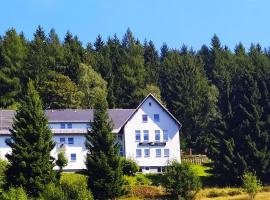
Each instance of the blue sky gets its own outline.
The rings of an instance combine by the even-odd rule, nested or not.
[[[14,27],[18,32],[23,31],[28,39],[31,39],[34,32],[38,25],[41,25],[47,32],[54,27],[62,40],[67,30],[78,36],[85,46],[88,41],[93,42],[98,34],[105,38],[116,33],[120,38],[124,34],[128,27],[130,27],[135,36],[142,41],[146,38],[153,40],[158,49],[165,41],[171,48],[178,48],[183,44],[191,46],[195,49],[199,49],[203,43],[209,45],[212,36],[216,33],[220,38],[222,43],[233,49],[236,43],[242,42],[247,47],[252,43],[259,43],[264,47],[270,47],[270,0],[159,0],[64,0],[4,0],[1,2],[0,23],[0,33],[2,36],[8,28]]]

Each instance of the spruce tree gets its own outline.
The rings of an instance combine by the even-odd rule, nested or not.
[[[30,81],[27,86],[28,86],[26,93],[21,103],[21,108],[17,110],[13,124],[10,130],[11,134],[11,140],[7,141],[7,145],[11,148],[12,152],[6,156],[10,164],[6,172],[7,181],[6,186],[7,188],[11,186],[18,187],[22,186],[30,196],[39,196],[40,192],[42,192],[42,188],[48,183],[56,181],[55,174],[53,170],[54,165],[53,160],[50,154],[55,145],[52,139],[52,134],[48,126],[48,121],[44,113],[39,95],[38,94],[33,85],[32,81]]]
[[[86,159],[86,163],[88,179],[88,185],[92,192],[95,199],[109,199],[114,198],[120,196],[123,192],[123,187],[122,170],[120,162],[119,151],[119,147],[116,141],[116,136],[112,132],[112,125],[107,113],[108,104],[106,100],[106,97],[101,94],[103,93],[96,93],[99,100],[95,103],[94,110],[94,119],[91,123],[91,130],[89,130],[86,139],[86,147],[88,151]]]

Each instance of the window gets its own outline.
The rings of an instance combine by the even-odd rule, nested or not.
[[[135,133],[135,139],[136,141],[140,141],[141,139],[141,135],[140,130],[136,130]]]
[[[160,131],[159,130],[155,130],[155,141],[160,141]]]
[[[167,130],[163,130],[163,141],[168,141],[169,139],[169,135]]]
[[[65,144],[65,138],[60,138],[60,144]]]
[[[150,149],[144,149],[144,156],[146,157],[150,157]]]
[[[122,141],[122,135],[118,135],[118,140],[121,141]]]
[[[120,156],[123,156],[124,154],[123,147],[121,145],[119,150]]]
[[[71,156],[71,161],[76,161],[76,154],[74,153],[69,155]]]
[[[157,167],[157,172],[161,173],[162,171],[162,167]]]
[[[149,102],[149,106],[153,105],[151,104],[153,103]]]
[[[159,114],[154,114],[154,120],[155,122],[159,122],[160,121]]]
[[[136,157],[141,157],[142,151],[141,153],[141,149],[136,149]]]
[[[60,125],[61,129],[65,129],[65,123],[61,123]]]
[[[143,114],[142,117],[142,122],[147,122],[148,120],[148,116],[145,114]]]
[[[72,123],[68,123],[67,126],[68,129],[72,129]]]
[[[161,149],[156,149],[156,157],[161,157]]]
[[[147,130],[142,131],[144,132],[144,141],[148,141],[149,139],[149,131]]]
[[[90,123],[87,123],[86,126],[87,129],[90,129],[91,128]]]
[[[169,149],[164,149],[164,157],[169,157]]]
[[[74,138],[68,138],[68,144],[74,144]]]

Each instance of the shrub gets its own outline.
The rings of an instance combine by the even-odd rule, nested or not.
[[[55,184],[51,183],[47,185],[46,185],[42,194],[41,197],[42,200],[68,200],[67,196],[66,195],[60,186],[56,186]]]
[[[165,196],[165,194],[162,188],[161,187],[146,185],[137,185],[133,187],[132,186],[131,192],[133,196],[145,199],[146,198],[152,199],[155,198],[155,199],[162,196]]]
[[[0,192],[4,191],[3,190],[3,187],[5,183],[6,179],[5,174],[6,168],[7,170],[8,162],[4,160],[2,160],[0,158]]]
[[[87,177],[83,175],[79,174],[63,174],[61,177],[61,185],[62,189],[66,195],[68,199],[85,200],[93,200],[93,198],[92,193],[88,190],[87,183]]]
[[[28,200],[27,194],[26,193],[23,188],[16,188],[10,187],[8,191],[3,192],[1,196],[1,200]]]
[[[139,167],[135,160],[134,160],[130,158],[126,159],[127,158],[121,158],[121,163],[123,171],[123,174],[126,175],[133,176],[139,171]]]
[[[151,185],[152,183],[150,179],[145,176],[147,175],[141,174],[137,174],[136,177],[136,185]]]
[[[250,172],[245,172],[242,177],[243,186],[242,184],[242,186],[245,192],[249,195],[250,199],[254,199],[257,193],[262,189],[262,185],[260,180],[258,179],[256,175]]]
[[[183,163],[181,164],[175,161],[172,161],[166,168],[164,176],[164,186],[169,194],[171,194],[174,198],[178,198],[180,197],[185,199],[188,200],[193,198],[199,190],[201,186],[201,183],[199,178],[190,167],[191,166],[187,163]]]

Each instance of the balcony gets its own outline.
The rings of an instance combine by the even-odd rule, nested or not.
[[[139,142],[139,146],[165,146],[166,144],[165,140],[164,142],[158,141],[154,141],[148,142],[150,141],[147,141],[143,142]]]

